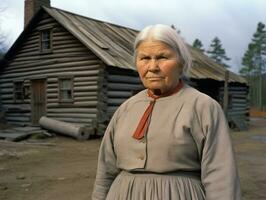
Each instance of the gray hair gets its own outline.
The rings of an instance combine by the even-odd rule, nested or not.
[[[155,40],[160,41],[166,44],[171,48],[176,51],[176,52],[178,56],[181,60],[181,65],[182,63],[183,67],[182,75],[187,75],[190,68],[192,64],[192,58],[187,46],[179,34],[171,27],[166,25],[158,24],[157,25],[153,25],[145,27],[137,36],[135,40],[134,47],[134,58],[136,62],[137,50],[138,46],[144,41],[151,40]]]

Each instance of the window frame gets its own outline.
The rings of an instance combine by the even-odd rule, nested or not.
[[[22,80],[16,80],[18,81],[13,81],[13,99],[15,103],[23,103],[24,101],[24,81]],[[18,99],[17,97],[17,93],[21,93],[20,96],[21,94],[21,99]],[[19,85],[20,91],[18,90],[17,89],[17,84]]]
[[[60,76],[62,77],[58,77],[58,99],[59,103],[74,103],[74,77],[72,76]],[[71,95],[71,99],[62,99],[61,92],[62,80],[70,80],[71,83],[70,84]]]
[[[52,53],[53,49],[53,31],[52,27],[45,27],[47,28],[40,29],[39,36],[39,47],[40,53]],[[43,34],[45,33],[49,33],[49,39],[43,40]],[[49,42],[49,47],[51,48],[44,48],[44,42]]]

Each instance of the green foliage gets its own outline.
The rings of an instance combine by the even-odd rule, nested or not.
[[[225,50],[222,46],[222,44],[219,38],[217,37],[215,37],[212,41],[210,45],[208,52],[207,50],[208,55],[218,63],[222,65],[227,68],[229,68],[229,66],[224,62],[230,60],[230,58],[226,56],[226,54]]]
[[[242,63],[243,67],[241,68],[239,72],[246,77],[249,83],[250,89],[249,87],[249,92],[250,104],[255,107],[260,109],[261,110],[266,107],[266,100],[265,96],[266,82],[265,76],[262,75],[266,73],[266,33],[265,26],[262,22],[258,22],[256,31],[254,34],[242,59]]]
[[[252,41],[251,42],[248,46],[248,48],[244,55],[242,59],[242,63],[243,67],[241,68],[239,72],[243,75],[247,76],[250,75],[258,75],[266,72],[266,34],[265,25],[261,22],[259,22],[257,26],[256,32],[253,35]]]
[[[205,50],[203,49],[203,45],[201,41],[200,40],[196,38],[194,41],[192,46],[194,47],[203,53],[204,53]]]

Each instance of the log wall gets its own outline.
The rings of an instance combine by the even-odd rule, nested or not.
[[[98,109],[100,102],[98,93],[101,89],[101,77],[103,77],[103,63],[90,51],[52,18],[46,13],[33,28],[31,32],[26,36],[24,41],[22,41],[13,57],[9,59],[7,64],[0,76],[0,95],[2,106],[6,113],[5,118],[10,124],[23,125],[31,124],[31,100],[30,96],[20,103],[14,102],[13,91],[13,81],[23,81],[24,87],[30,88],[31,80],[40,78],[46,80],[46,116],[52,118],[76,124],[84,124],[90,126],[95,126],[99,114]],[[73,102],[69,103],[60,103],[58,96],[58,78],[63,76],[69,76],[73,78]],[[52,27],[53,49],[52,53],[40,53],[39,48],[39,30],[44,27]]]
[[[104,78],[102,86],[103,89],[101,90],[100,94],[102,102],[102,106],[100,110],[101,114],[101,118],[99,119],[98,132],[99,134],[103,134],[106,127],[112,116],[118,107],[126,100],[138,92],[144,89],[142,84],[136,71],[129,70],[125,70],[109,66],[107,66],[104,74]]]
[[[228,91],[228,105],[227,116],[229,123],[229,125],[234,126],[238,126],[234,123],[240,121],[244,122],[244,126],[248,126],[250,105],[248,98],[248,87],[244,85],[239,85],[229,84]],[[220,93],[220,102],[223,102],[224,91],[224,87],[221,87],[219,91]]]

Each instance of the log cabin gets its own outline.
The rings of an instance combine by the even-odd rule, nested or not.
[[[142,89],[143,87],[134,66],[133,55],[133,44],[138,30],[86,17],[56,8],[50,6],[50,0],[25,0],[25,25],[23,31],[5,55],[0,68],[0,103],[2,112],[7,123],[20,126],[31,125],[37,125],[41,116],[45,116],[62,121],[93,128],[94,132],[100,135],[104,133],[105,128],[114,112],[121,103]],[[236,125],[241,122],[248,122],[248,86],[245,79],[219,65],[205,55],[188,45],[193,58],[193,66],[187,81],[191,85],[214,98],[225,107],[229,123]]]

